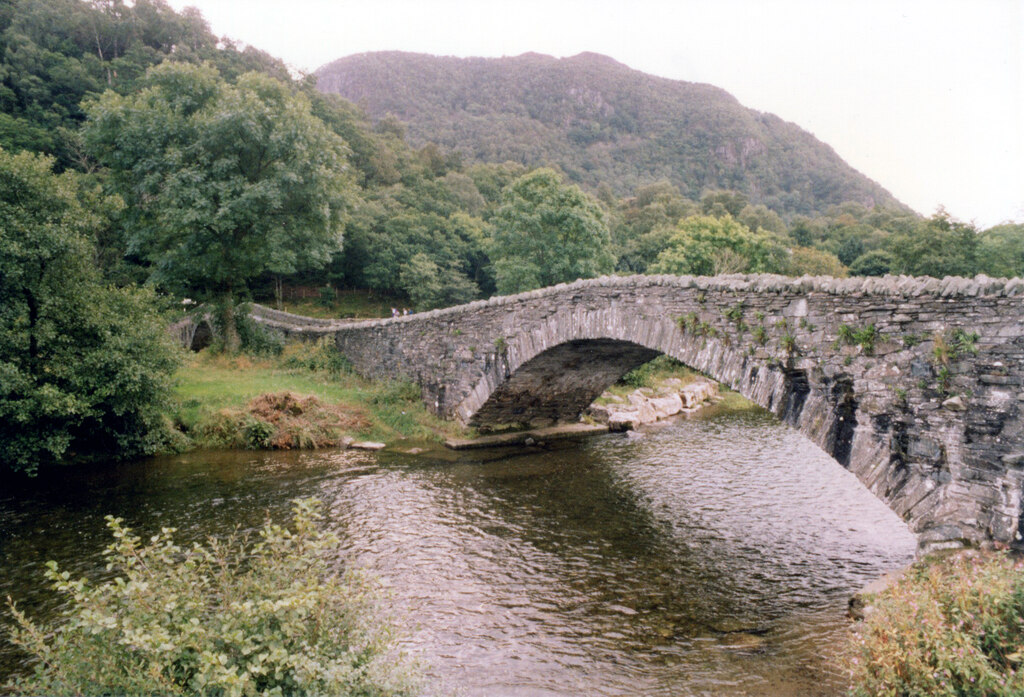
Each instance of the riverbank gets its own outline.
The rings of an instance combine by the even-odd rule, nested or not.
[[[288,345],[280,357],[229,356],[205,351],[190,356],[177,374],[172,401],[167,416],[172,432],[172,449],[181,452],[197,449],[292,449],[342,446],[351,441],[392,441],[404,439],[440,441],[447,437],[466,436],[466,430],[431,414],[420,401],[419,389],[409,383],[367,381],[356,375],[316,344]]]
[[[459,443],[462,448],[479,437],[476,432],[432,415],[421,402],[418,388],[411,383],[366,381],[347,369],[344,359],[326,342],[289,344],[279,357],[229,356],[207,350],[190,356],[178,373],[172,403],[168,413],[170,451],[182,452],[199,449],[308,449],[350,446],[360,440],[388,444],[404,440]],[[746,403],[738,394],[726,391],[717,397],[717,386],[675,362],[661,358],[635,370],[603,394],[585,415],[582,423],[554,427],[562,430],[603,423],[605,430],[628,430],[685,411],[692,411],[710,400]],[[510,443],[524,442],[530,433],[501,436]],[[662,408],[670,400],[675,408]]]

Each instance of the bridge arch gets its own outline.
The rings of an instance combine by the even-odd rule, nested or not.
[[[257,319],[300,336],[333,335],[338,348],[359,372],[371,377],[409,379],[420,385],[425,404],[441,416],[479,425],[508,419],[570,418],[619,374],[661,352],[731,387],[801,431],[849,470],[909,523],[925,546],[964,541],[1022,545],[1024,533],[1024,279],[886,277],[846,279],[736,275],[707,278],[656,276],[600,278],[404,317],[359,323],[301,320],[263,309]]]

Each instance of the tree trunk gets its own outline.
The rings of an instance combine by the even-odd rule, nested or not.
[[[238,353],[240,349],[240,339],[237,328],[233,295],[230,291],[226,291],[223,295],[221,300],[222,324],[224,335],[224,348],[227,353],[232,354]]]

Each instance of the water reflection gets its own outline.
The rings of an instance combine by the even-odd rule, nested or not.
[[[213,454],[160,459],[114,471],[73,473],[62,484],[6,494],[0,501],[0,550],[4,572],[0,590],[43,608],[53,599],[38,589],[38,561],[55,557],[78,573],[95,571],[105,536],[101,517],[110,511],[144,533],[172,523],[191,539],[260,524],[267,513],[283,516],[292,497],[317,495],[327,503],[331,521],[344,540],[343,558],[374,571],[393,596],[394,610],[409,629],[404,643],[424,664],[432,692],[465,694],[836,695],[842,691],[826,660],[845,632],[842,614],[849,594],[868,580],[910,561],[915,541],[900,522],[841,468],[797,434],[763,414],[742,413],[693,418],[651,431],[638,442],[610,436],[555,448],[509,452],[447,453]]]

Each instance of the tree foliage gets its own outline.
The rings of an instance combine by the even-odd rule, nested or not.
[[[11,155],[0,150],[0,218],[5,222],[0,234],[0,439],[0,459],[8,467],[33,473],[40,465],[61,462],[73,454],[104,453],[114,457],[126,457],[154,451],[161,436],[160,407],[164,404],[176,358],[150,292],[131,288],[115,289],[105,286],[95,267],[93,248],[87,236],[99,220],[81,205],[76,178],[73,174],[53,175],[51,159],[26,153]]]
[[[601,209],[595,201],[575,186],[563,184],[555,170],[537,169],[515,180],[505,190],[501,206],[493,218],[494,232],[489,254],[494,263],[496,284],[499,293],[513,293],[583,278],[590,278],[612,270],[614,261],[610,251],[610,237]]]
[[[651,270],[654,273],[713,275],[723,273],[776,272],[784,268],[787,256],[785,248],[778,239],[762,231],[753,232],[727,214],[721,217],[695,216],[684,219],[668,241],[668,245],[659,255]]]
[[[224,81],[213,67],[165,63],[148,71],[141,91],[125,97],[110,90],[86,106],[90,117],[85,134],[90,150],[110,169],[117,189],[129,204],[129,247],[152,264],[152,277],[164,287],[209,298],[222,297],[227,309],[251,280],[266,272],[282,274],[324,266],[341,246],[343,214],[352,193],[344,142],[310,113],[309,101],[278,80],[259,73],[242,75],[234,86]],[[233,322],[228,312],[226,323],[227,340],[231,342]]]

